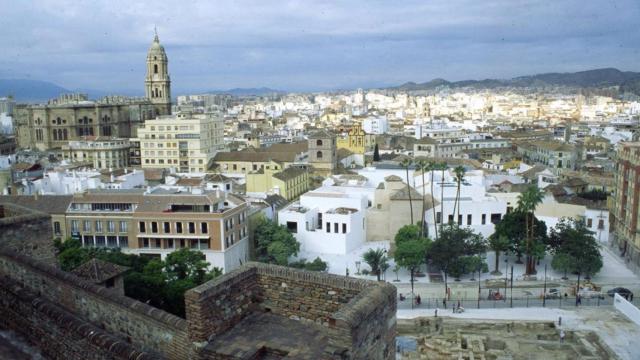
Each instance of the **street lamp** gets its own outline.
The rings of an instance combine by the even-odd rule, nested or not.
[[[505,258],[505,283],[504,294],[503,298],[506,303],[506,299],[508,280],[508,260],[509,259]]]

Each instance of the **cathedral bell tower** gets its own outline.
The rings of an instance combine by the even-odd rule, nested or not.
[[[155,115],[171,115],[171,104],[170,77],[168,71],[168,60],[163,46],[161,45],[156,31],[153,41],[149,49],[146,62],[147,64],[147,69],[145,81],[145,92],[146,98],[150,100],[155,109]]]

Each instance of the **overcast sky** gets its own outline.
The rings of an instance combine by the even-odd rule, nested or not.
[[[381,1],[227,1],[37,0],[0,0],[0,78],[27,78],[50,81],[70,89],[83,88],[142,93],[146,52],[152,40],[154,25],[167,52],[174,96],[185,92],[242,87],[266,87],[295,91],[318,90],[396,85],[409,81],[422,82],[437,78],[453,80],[513,77],[544,72],[567,72],[614,66],[622,70],[640,71],[640,0],[552,0],[530,1],[509,0]]]

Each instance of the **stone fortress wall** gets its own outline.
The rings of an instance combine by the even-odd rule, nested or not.
[[[217,336],[243,326],[240,321],[248,315],[266,313],[298,323],[321,328],[329,342],[325,350],[326,358],[347,359],[392,359],[394,355],[396,300],[396,290],[392,285],[265,264],[251,263],[191,290],[185,294],[186,320],[88,282],[35,258],[30,234],[24,233],[32,227],[51,230],[51,220],[42,214],[2,207],[4,214],[0,224],[0,318],[0,328],[13,330],[25,338],[49,359],[87,359],[87,354],[96,359],[197,359],[213,358],[203,348]],[[41,242],[50,242],[50,231]]]

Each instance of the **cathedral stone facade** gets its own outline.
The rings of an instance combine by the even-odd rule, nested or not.
[[[171,113],[171,100],[170,79],[168,71],[168,61],[165,51],[156,34],[147,55],[145,86],[145,98],[139,98],[112,96],[93,101],[82,94],[66,94],[51,100],[47,104],[31,105],[25,104],[17,105],[14,110],[16,139],[19,147],[46,150],[60,149],[71,140],[86,140],[94,137],[121,138],[137,137],[136,128],[146,120]]]

